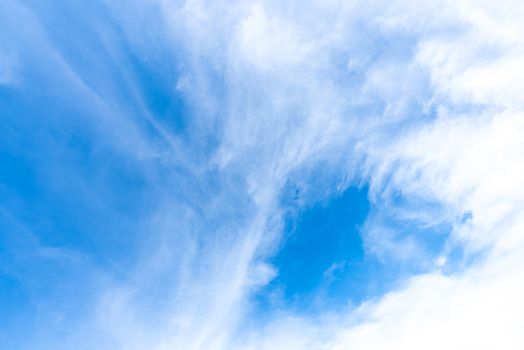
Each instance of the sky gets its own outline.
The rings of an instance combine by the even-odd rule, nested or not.
[[[358,1],[130,0],[61,1],[3,0],[0,5],[0,349],[12,350],[379,350],[487,350],[524,348],[524,101],[524,4],[517,0]]]

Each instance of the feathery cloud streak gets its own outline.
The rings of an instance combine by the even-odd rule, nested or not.
[[[3,290],[19,297],[23,313],[8,312],[1,340],[15,348],[228,349],[465,348],[519,348],[523,342],[519,326],[522,260],[523,160],[523,111],[518,92],[524,81],[519,66],[523,53],[521,16],[524,9],[518,2],[439,2],[425,5],[412,2],[235,2],[172,1],[47,4],[7,1],[1,9],[0,83],[4,132],[2,224],[2,273],[11,284]],[[348,186],[369,185],[370,210],[361,232],[364,254],[382,263],[408,267],[396,287],[355,307],[350,298],[336,310],[319,310],[315,316],[284,309],[261,316],[252,301],[280,271],[269,263],[281,246],[286,212],[281,200],[287,185],[299,189],[301,209],[340,195]],[[440,236],[438,245],[429,242],[431,234]]]

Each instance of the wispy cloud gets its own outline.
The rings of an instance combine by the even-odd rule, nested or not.
[[[46,4],[6,2],[1,9],[0,80],[0,113],[8,131],[1,144],[11,156],[26,161],[34,179],[35,198],[21,192],[28,183],[7,182],[0,190],[7,195],[0,205],[11,221],[2,219],[2,255],[15,254],[20,247],[4,244],[18,235],[11,222],[23,223],[42,251],[53,251],[52,260],[82,257],[66,276],[93,275],[86,292],[69,296],[73,306],[63,308],[55,324],[49,324],[53,307],[43,308],[43,322],[34,326],[33,332],[48,334],[11,343],[18,348],[67,348],[132,349],[312,349],[519,348],[523,343],[518,320],[524,306],[519,297],[524,288],[522,272],[524,189],[523,108],[519,92],[524,81],[519,63],[523,53],[521,16],[524,6],[508,0],[503,3],[441,1],[422,5],[413,1],[374,2],[182,1],[136,2]],[[251,298],[278,274],[278,266],[270,266],[269,259],[279,249],[286,215],[281,195],[290,182],[303,193],[298,204],[303,207],[337,196],[351,186],[369,184],[370,214],[361,231],[365,252],[386,264],[417,266],[417,275],[407,268],[398,287],[356,306],[349,300],[337,309],[311,316],[284,309],[259,316]],[[32,298],[45,303],[48,297],[27,286]],[[69,292],[56,287],[55,302]],[[60,285],[82,283],[69,276]],[[438,244],[429,242],[429,235],[439,235]],[[20,273],[9,272],[12,279],[22,280]],[[38,311],[26,311],[29,319]],[[7,260],[5,271],[15,262]],[[89,307],[76,309],[84,301]]]

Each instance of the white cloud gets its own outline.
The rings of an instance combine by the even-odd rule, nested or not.
[[[376,305],[365,310],[367,321],[339,332],[332,343],[326,348],[333,349],[344,349],[351,347],[366,349],[380,349],[386,347],[392,349],[416,349],[422,347],[429,349],[493,349],[501,347],[508,349],[520,349],[523,344],[519,319],[524,309],[524,305],[519,295],[524,287],[521,275],[522,266],[514,261],[502,261],[498,259],[482,265],[482,270],[471,269],[466,274],[450,277],[434,274],[416,278],[403,290],[385,297]]]
[[[518,16],[519,5],[511,12],[494,11],[490,4],[442,2],[424,5],[408,1],[385,5],[380,2],[347,6],[340,3],[309,4],[302,10],[269,2],[241,3],[235,8],[190,1],[175,9],[165,1],[164,8],[172,22],[175,43],[183,44],[190,59],[184,89],[204,100],[215,100],[216,89],[225,88],[213,109],[222,116],[220,146],[213,161],[221,170],[245,178],[257,213],[238,235],[221,265],[227,272],[209,286],[214,292],[194,302],[210,305],[203,323],[187,322],[192,337],[165,342],[189,348],[318,349],[438,348],[467,349],[518,348],[523,342],[518,333],[518,316],[524,311],[518,295],[524,289],[518,272],[523,269],[514,256],[522,251],[522,189],[523,129],[519,87],[522,82],[519,71],[520,43]],[[267,221],[279,213],[275,197],[290,174],[303,171],[317,162],[327,162],[326,174],[342,171],[347,164],[356,165],[365,158],[365,174],[371,182],[377,202],[393,191],[441,203],[445,210],[445,217],[411,208],[411,220],[447,221],[471,212],[469,221],[454,220],[450,244],[462,247],[468,254],[484,249],[487,256],[462,272],[446,275],[439,271],[446,263],[446,250],[435,263],[435,271],[412,279],[405,287],[359,308],[318,320],[280,315],[265,326],[248,332],[236,322],[241,316],[253,271],[250,267],[262,247],[271,247],[279,232],[267,231]],[[422,254],[414,243],[397,245],[379,232],[370,249],[394,251],[402,255]],[[215,73],[222,72],[225,86],[212,87],[204,72],[210,63]],[[254,279],[262,281],[269,276],[263,267],[261,276]],[[349,60],[352,74],[361,74],[346,79]],[[361,169],[350,169],[349,179]],[[376,40],[372,45],[359,45],[368,40]],[[394,41],[406,37],[406,43]],[[428,115],[434,107],[436,116]]]
[[[388,142],[382,138],[363,139],[363,151],[368,153],[369,175],[379,197],[396,189],[404,194],[438,201],[454,214],[471,213],[471,219],[453,224],[452,239],[466,250],[467,254],[483,249],[486,255],[463,271],[446,275],[439,271],[444,257],[436,265],[437,271],[414,278],[404,287],[343,316],[334,323],[326,322],[322,325],[310,323],[298,330],[284,325],[289,332],[278,330],[259,336],[257,349],[271,348],[308,349],[498,349],[521,349],[524,343],[520,318],[524,310],[521,294],[524,290],[522,274],[524,197],[521,181],[524,177],[524,112],[521,98],[517,96],[523,81],[518,64],[522,42],[522,25],[516,21],[523,7],[517,3],[492,5],[477,3],[444,4],[443,14],[454,13],[446,22],[457,21],[457,26],[466,24],[465,29],[457,29],[449,39],[436,39],[424,29],[414,56],[415,64],[428,67],[439,111],[436,119],[408,129]],[[395,26],[398,18],[404,27],[414,23],[414,35],[424,24],[419,22],[434,15],[419,8],[412,19],[406,12],[389,14],[388,24]],[[319,340],[321,333],[327,330],[335,335],[329,340]],[[385,236],[386,242],[375,242],[381,250],[389,244]],[[478,105],[478,108],[463,108],[460,104]],[[274,339],[275,344],[265,345],[268,339]],[[498,46],[495,51],[489,47],[494,43]],[[384,77],[378,77],[376,84],[380,84]],[[515,9],[502,12],[505,7]]]
[[[144,27],[155,21],[156,30],[168,30],[170,42],[160,43],[178,51],[181,76],[173,85],[191,107],[190,133],[197,140],[213,135],[217,145],[212,155],[191,159],[173,136],[156,124],[172,147],[153,151],[137,125],[117,112],[111,120],[97,119],[96,123],[121,139],[126,150],[142,149],[144,154],[173,154],[172,169],[178,161],[197,180],[191,184],[203,194],[190,198],[196,209],[168,200],[145,229],[156,234],[127,280],[104,284],[92,332],[102,331],[122,349],[379,349],[468,349],[521,348],[524,342],[518,323],[524,306],[519,297],[524,291],[521,256],[524,251],[524,185],[524,112],[520,95],[524,82],[521,66],[524,31],[519,21],[523,8],[517,1],[505,3],[441,1],[421,4],[414,1],[384,2],[247,2],[161,1],[149,20],[134,12],[145,4],[139,0],[128,10],[113,4],[111,10],[122,15],[121,23],[135,50],[146,52],[151,43],[140,41],[135,19]],[[431,224],[452,223],[449,245],[461,247],[468,254],[483,252],[485,256],[460,272],[449,274],[440,271],[452,263],[444,250],[429,273],[411,279],[400,289],[356,308],[343,308],[337,313],[310,317],[285,314],[257,324],[247,312],[249,295],[275,275],[275,270],[263,261],[277,246],[282,228],[278,196],[286,181],[306,182],[317,169],[319,188],[313,200],[332,195],[357,179],[371,182],[373,204],[392,210],[387,200],[393,192],[438,203],[444,209],[426,212],[415,206],[403,208],[403,219]],[[394,241],[402,233],[383,230],[370,221],[365,236],[368,250],[392,259],[425,254],[410,237]],[[94,100],[101,111],[108,111],[112,101],[97,95],[68,65],[64,67],[68,83]],[[150,291],[164,288],[157,305],[146,296]],[[56,52],[52,60],[66,64]],[[459,220],[466,212],[472,215],[468,220]],[[233,208],[240,197],[242,209]]]

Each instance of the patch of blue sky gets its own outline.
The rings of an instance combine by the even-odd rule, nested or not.
[[[78,252],[58,246],[44,245],[41,241],[47,232],[40,232],[16,218],[2,210],[0,217],[0,248],[1,262],[0,273],[0,309],[2,310],[0,318],[0,339],[7,341],[0,343],[3,347],[11,344],[14,348],[25,349],[24,343],[30,348],[30,344],[44,337],[46,333],[60,335],[75,328],[84,317],[92,312],[97,297],[96,288],[100,281],[101,275],[88,257]],[[33,334],[28,338],[27,333]]]
[[[120,60],[127,62],[123,67],[119,65],[90,32],[91,28],[75,24],[73,13],[67,20],[55,13],[41,17],[50,34],[54,47],[66,60],[72,72],[103,100],[107,108],[101,108],[93,96],[70,81],[59,66],[53,67],[48,56],[37,60],[28,42],[21,48],[25,62],[20,81],[14,86],[0,87],[0,106],[2,115],[1,162],[1,190],[0,242],[2,261],[1,275],[3,294],[1,328],[2,347],[20,341],[9,348],[22,348],[23,343],[32,342],[46,332],[59,336],[62,329],[75,331],[75,320],[83,320],[96,310],[98,285],[108,280],[131,279],[139,254],[155,254],[167,238],[171,254],[183,256],[189,240],[196,239],[203,256],[228,240],[228,233],[238,231],[251,212],[242,179],[210,169],[199,170],[196,177],[190,164],[177,164],[164,153],[176,158],[175,151],[161,152],[166,142],[144,114],[154,115],[154,121],[178,137],[185,138],[188,151],[196,164],[199,158],[208,156],[215,130],[198,134],[193,139],[183,118],[184,108],[174,86],[168,86],[174,79],[161,73],[171,70],[145,62],[122,43],[116,52],[127,54]],[[144,305],[159,303],[172,295],[179,261],[173,257],[172,265],[157,267],[140,285]],[[144,137],[153,151],[142,155],[132,147]],[[205,258],[194,263],[195,274],[207,270]],[[127,133],[126,124],[139,130],[139,139]],[[69,30],[73,38],[55,39]],[[166,221],[168,234],[162,232],[162,221]],[[23,332],[34,335],[31,341],[23,337]],[[116,137],[120,131],[130,144]],[[138,92],[127,86],[135,83]],[[38,321],[52,328],[37,326]],[[35,47],[44,43],[34,40]],[[79,44],[68,47],[69,41]],[[123,75],[134,77],[128,81]],[[16,308],[6,306],[15,303]]]
[[[11,102],[13,107],[3,108],[4,113],[12,114],[13,119],[5,119],[4,127],[8,130],[2,140],[2,170],[3,189],[6,193],[6,200],[11,199],[10,206],[4,201],[3,205],[9,208],[24,224],[32,223],[49,243],[57,243],[65,239],[70,243],[74,242],[79,243],[93,232],[107,232],[101,238],[109,239],[123,221],[108,219],[116,216],[123,218],[120,214],[129,213],[129,219],[143,209],[139,204],[146,199],[146,180],[139,167],[133,167],[131,160],[122,156],[110,147],[98,144],[94,135],[80,125],[58,131],[51,125],[36,122],[38,118],[44,118],[40,113],[45,110],[47,118],[68,118],[67,113],[55,112],[49,102],[41,101],[32,101],[35,105],[16,99],[12,100],[4,99],[7,103]],[[133,226],[130,221],[125,230]]]
[[[31,8],[48,39],[38,38],[29,30],[19,38],[18,49],[25,60],[20,81],[14,86],[1,87],[0,102],[3,118],[2,158],[4,190],[12,192],[12,198],[22,201],[32,200],[28,207],[45,208],[46,216],[39,211],[37,215],[62,226],[51,230],[81,240],[82,235],[73,232],[106,232],[101,238],[123,237],[116,232],[132,232],[133,222],[150,208],[154,208],[154,200],[160,196],[159,183],[173,181],[162,174],[169,171],[161,163],[139,158],[135,152],[127,153],[119,147],[110,130],[118,130],[125,126],[124,122],[116,121],[111,126],[111,120],[126,119],[154,144],[160,137],[144,114],[149,112],[170,131],[176,133],[183,125],[183,108],[176,90],[166,85],[166,80],[173,81],[171,75],[162,79],[161,73],[148,66],[129,49],[117,27],[98,3],[76,3],[64,4],[52,3],[44,5],[36,3]],[[65,61],[72,73],[106,104],[106,109],[100,108],[95,97],[80,88],[64,74],[64,66],[52,66],[48,51],[39,46],[51,46]],[[107,130],[101,130],[92,119],[106,120]],[[32,223],[31,217],[24,217],[22,221]],[[24,215],[32,215],[32,211],[23,209]],[[103,238],[99,247],[107,247]],[[102,43],[100,38],[106,38],[109,42]],[[134,86],[139,86],[141,91],[134,91]],[[162,66],[163,75],[169,71]],[[41,57],[35,56],[39,50]]]
[[[141,243],[152,214],[171,196],[185,202],[188,188],[196,188],[194,179],[187,174],[182,174],[156,159],[119,145],[123,141],[114,137],[126,124],[138,129],[141,135],[153,144],[161,137],[144,114],[149,111],[174,134],[183,129],[182,117],[183,111],[175,90],[166,85],[160,74],[133,55],[123,42],[100,43],[101,32],[109,35],[117,30],[94,3],[79,3],[75,5],[63,3],[33,4],[30,15],[23,11],[17,16],[1,14],[4,28],[13,34],[7,43],[14,47],[21,61],[16,83],[0,86],[0,112],[2,117],[0,147],[0,242],[1,262],[0,273],[1,345],[7,346],[7,338],[24,340],[21,333],[37,334],[50,330],[42,326],[35,330],[36,322],[53,326],[53,334],[69,324],[74,329],[74,319],[81,319],[94,310],[98,284],[108,275],[112,278],[127,278],[142,247]],[[132,91],[135,78],[130,76],[138,76],[140,91]],[[142,95],[147,103],[143,107]]]
[[[427,211],[430,216],[443,209],[438,204],[413,200],[397,192],[387,204],[368,201],[368,186],[351,186],[342,193],[306,206],[301,201],[299,189],[284,191],[283,204],[286,210],[283,241],[278,251],[270,261],[277,271],[276,277],[255,296],[256,309],[262,314],[274,311],[289,309],[299,313],[347,307],[378,297],[398,286],[414,275],[434,270],[434,261],[445,251],[451,228],[448,221],[432,223],[407,216],[407,211]],[[414,247],[404,256],[391,257],[386,254],[395,254],[404,250],[406,246]],[[379,230],[381,242],[373,242],[373,230]]]
[[[363,273],[362,265],[365,255],[359,230],[369,212],[369,203],[367,199],[367,188],[351,187],[338,196],[305,207],[300,204],[302,195],[298,189],[288,191],[289,198],[283,198],[286,212],[283,241],[277,253],[270,261],[277,271],[277,276],[255,296],[255,303],[261,315],[272,310],[291,309],[297,312],[309,312],[317,309],[336,306],[351,299],[360,300],[368,295],[368,291],[364,291],[369,283],[360,283],[366,278]]]
[[[130,53],[129,59],[137,78],[137,84],[143,97],[147,109],[154,117],[158,121],[173,134],[184,137],[184,132],[188,122],[186,120],[188,112],[183,100],[177,92],[176,86],[174,84],[177,80],[177,71],[172,66],[165,63],[170,61],[169,57],[165,57],[163,65],[153,64],[149,62],[143,62],[148,58],[139,57],[131,52]]]
[[[364,220],[369,209],[366,189],[350,188],[338,197],[317,204],[305,210],[291,211],[286,218],[285,228],[284,243],[272,261],[279,273],[273,284],[284,286],[284,293],[287,298],[292,298],[296,296],[305,296],[319,287],[325,279],[329,279],[329,270],[334,269],[335,265],[360,260],[363,256],[363,250],[358,230],[360,225]]]

